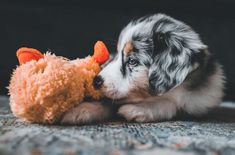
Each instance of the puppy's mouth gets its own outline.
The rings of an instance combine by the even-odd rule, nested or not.
[[[101,90],[107,99],[108,98],[114,100],[119,100],[127,97],[123,95],[117,90],[113,89],[112,89],[105,86],[102,86]]]
[[[106,91],[104,87],[103,88],[102,86],[101,91],[103,91],[104,97],[102,98],[102,102],[106,104],[115,104],[113,105],[118,104],[123,104],[127,97],[122,97],[118,96],[118,91],[113,91],[115,90],[111,91]]]
[[[104,92],[104,95],[108,98],[117,100],[122,98],[118,96],[118,91],[107,91],[109,92]]]
[[[147,91],[149,90],[143,89],[137,89],[135,90],[131,90],[127,93],[125,95],[119,94],[119,92],[114,90],[110,91],[108,91],[108,92],[104,90],[104,92],[105,98],[113,103],[118,104],[125,104],[130,103],[132,104],[141,102],[147,98],[149,97],[156,96],[156,94],[151,94]],[[161,95],[160,93],[159,96]]]

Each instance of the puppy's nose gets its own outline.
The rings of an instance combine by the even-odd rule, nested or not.
[[[102,85],[104,81],[103,78],[99,75],[95,77],[93,81],[93,85],[95,89],[97,89],[101,88]]]

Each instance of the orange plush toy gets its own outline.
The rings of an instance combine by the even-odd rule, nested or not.
[[[38,50],[30,48],[21,48],[17,51],[17,55],[20,65],[14,71],[10,81],[9,89],[11,109],[14,115],[26,121],[34,123],[44,123],[51,124],[57,122],[63,114],[65,112],[83,101],[84,97],[90,97],[94,99],[98,99],[103,95],[99,90],[95,90],[93,86],[93,78],[98,74],[101,69],[100,65],[109,59],[109,53],[104,43],[99,41],[95,44],[93,56],[89,56],[83,59],[78,59],[71,61],[63,57],[56,56],[49,53],[43,54]]]

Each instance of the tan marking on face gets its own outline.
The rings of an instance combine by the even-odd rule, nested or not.
[[[132,43],[130,42],[129,42],[125,44],[124,49],[124,54],[128,55],[131,51],[132,52],[134,47]]]

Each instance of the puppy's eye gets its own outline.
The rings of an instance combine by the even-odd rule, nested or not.
[[[139,64],[138,60],[131,58],[129,58],[128,63],[129,65],[133,66],[137,66]]]

